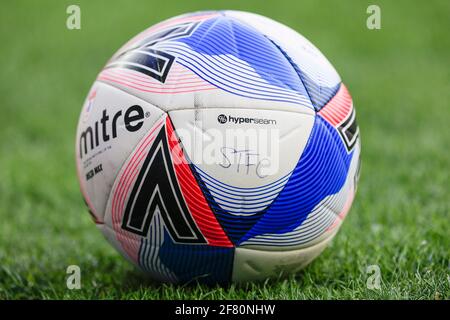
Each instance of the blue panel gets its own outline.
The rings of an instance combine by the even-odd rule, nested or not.
[[[174,273],[180,282],[187,282],[196,279],[200,282],[205,283],[225,283],[231,281],[231,277],[232,273],[234,256],[234,248],[215,247],[206,245],[178,244],[173,242],[167,232],[165,232],[165,238],[159,252],[159,257],[164,266]]]
[[[246,62],[255,69],[258,74],[269,83],[278,86],[291,89],[305,94],[304,88],[299,80],[297,75],[292,67],[283,55],[269,39],[255,29],[235,19],[223,16],[203,22],[198,28],[190,37],[177,40],[187,44],[196,51],[205,54],[211,55],[230,54]]]
[[[233,266],[234,248],[213,247],[213,246],[193,244],[182,244],[174,243],[164,226],[159,214],[155,214],[152,221],[147,238],[142,238],[139,250],[139,264],[142,269],[152,274],[160,280],[171,282],[187,282],[198,277],[199,282],[208,283],[224,283],[230,281]]]
[[[316,116],[315,123],[308,143],[293,173],[285,187],[260,219],[240,241],[240,243],[255,236],[267,233],[282,234],[293,230],[302,224],[314,207],[327,196],[337,193],[344,185],[348,172],[353,152],[348,154],[337,131],[320,116]]]
[[[214,84],[224,90],[245,96],[269,100],[286,101],[296,103],[302,103],[298,97],[302,96],[307,100],[304,105],[312,108],[308,95],[296,71],[280,50],[265,36],[254,28],[233,18],[222,16],[203,21],[191,36],[175,40],[187,44],[192,50],[204,56],[199,58],[191,55],[179,47],[166,44],[161,47],[172,54],[182,57],[177,61],[190,68],[206,80],[214,78]],[[233,61],[223,57],[223,55],[232,55],[241,61]],[[248,65],[255,71],[248,70],[242,65],[242,61]],[[207,69],[206,75],[198,66],[199,64]],[[255,73],[261,79],[255,79]],[[222,75],[226,73],[226,80]]]

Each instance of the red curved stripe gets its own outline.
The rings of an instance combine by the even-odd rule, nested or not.
[[[202,192],[180,147],[177,139],[174,135],[174,130],[169,117],[167,117],[166,122],[167,138],[172,156],[175,161],[173,161],[176,174],[180,187],[187,205],[201,232],[208,242],[208,245],[226,247],[233,247],[233,245],[218,222],[214,214],[211,210]]]
[[[333,126],[336,127],[349,115],[353,107],[352,99],[345,85],[342,83],[336,95],[317,113],[320,115],[328,122]]]

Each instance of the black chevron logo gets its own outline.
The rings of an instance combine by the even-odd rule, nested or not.
[[[197,226],[188,209],[181,192],[174,170],[170,152],[167,140],[165,127],[163,126],[154,141],[147,155],[127,202],[122,222],[122,228],[128,231],[139,235],[145,237],[147,236],[153,215],[157,212],[161,215],[165,226],[173,241],[179,243],[194,243],[203,244],[207,243]]]
[[[155,45],[163,41],[167,41],[189,36],[193,33],[195,29],[200,22],[187,22],[172,26],[171,26],[160,31],[152,33],[148,36],[144,38],[130,48],[120,54],[107,64],[106,68],[125,68],[135,70],[153,78],[164,84],[168,74],[175,59],[175,56],[154,48]]]
[[[359,135],[359,128],[357,124],[356,117],[355,109],[353,107],[351,112],[347,117],[339,126],[337,129],[341,137],[348,152],[352,150],[356,143],[357,139]]]

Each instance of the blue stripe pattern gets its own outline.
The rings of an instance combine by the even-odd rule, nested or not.
[[[161,262],[159,256],[160,247],[161,247],[164,241],[164,226],[162,222],[162,219],[158,213],[154,215],[149,229],[148,238],[142,238],[138,256],[139,258],[139,265],[146,271],[155,278],[162,281],[171,282],[178,282],[177,277],[165,266]]]
[[[306,147],[300,159],[289,180],[282,191],[263,215],[239,242],[240,243],[256,236],[269,233],[276,234],[281,234],[290,232],[301,225],[314,208],[327,196],[337,193],[343,186],[346,180],[353,152],[348,154],[337,131],[320,116],[316,116],[311,135]]]
[[[239,216],[247,216],[256,214],[266,209],[282,189],[289,178],[290,173],[269,184],[251,188],[243,188],[234,186],[224,183],[208,174],[195,165],[194,168],[203,182],[209,190],[210,195],[214,198],[216,203],[218,206],[232,215]]]
[[[194,175],[211,209],[215,215],[218,221],[233,244],[236,244],[243,235],[245,235],[260,218],[263,214],[264,211],[257,212],[253,214],[249,215],[234,215],[225,210],[217,203],[215,199],[212,195],[208,187],[196,169],[196,167],[192,166]]]
[[[295,70],[279,49],[266,37],[254,28],[233,18],[221,16],[207,20],[200,24],[191,36],[171,41],[166,41],[156,44],[155,48],[177,56],[177,62],[189,68],[203,79],[228,92],[247,97],[267,100],[288,102],[298,104],[312,109],[313,107],[306,91]]]
[[[179,282],[184,283],[194,280],[207,284],[224,283],[231,281],[234,257],[234,248],[217,247],[206,245],[177,244],[172,241],[169,234],[165,230],[165,240],[160,249],[159,256],[162,263],[175,274]]]
[[[327,197],[316,206],[302,223],[302,224],[291,232],[280,234],[268,233],[270,234],[259,235],[241,243],[240,245],[255,245],[278,246],[284,247],[289,246],[295,246],[307,243],[322,235],[336,220],[336,215],[340,213],[349,195],[349,188],[344,185],[342,189],[337,193]],[[346,184],[348,184],[353,177],[348,176]]]
[[[161,281],[177,283],[183,283],[196,279],[202,283],[225,283],[230,281],[234,256],[234,248],[215,247],[206,245],[179,244],[174,242],[166,230],[162,219],[157,212],[152,220],[147,238],[142,238],[139,253],[139,265],[154,278]]]

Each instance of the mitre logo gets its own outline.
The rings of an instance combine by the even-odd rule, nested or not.
[[[150,116],[149,112],[144,113],[144,111],[142,107],[138,105],[132,105],[123,112],[122,110],[117,111],[113,116],[110,116],[107,109],[103,109],[101,118],[86,128],[80,133],[79,140],[79,153],[80,159],[89,152],[99,146],[101,142],[107,142],[112,139],[114,139],[118,136],[117,123],[123,119],[125,129],[130,132],[135,132],[142,128],[145,118]]]

